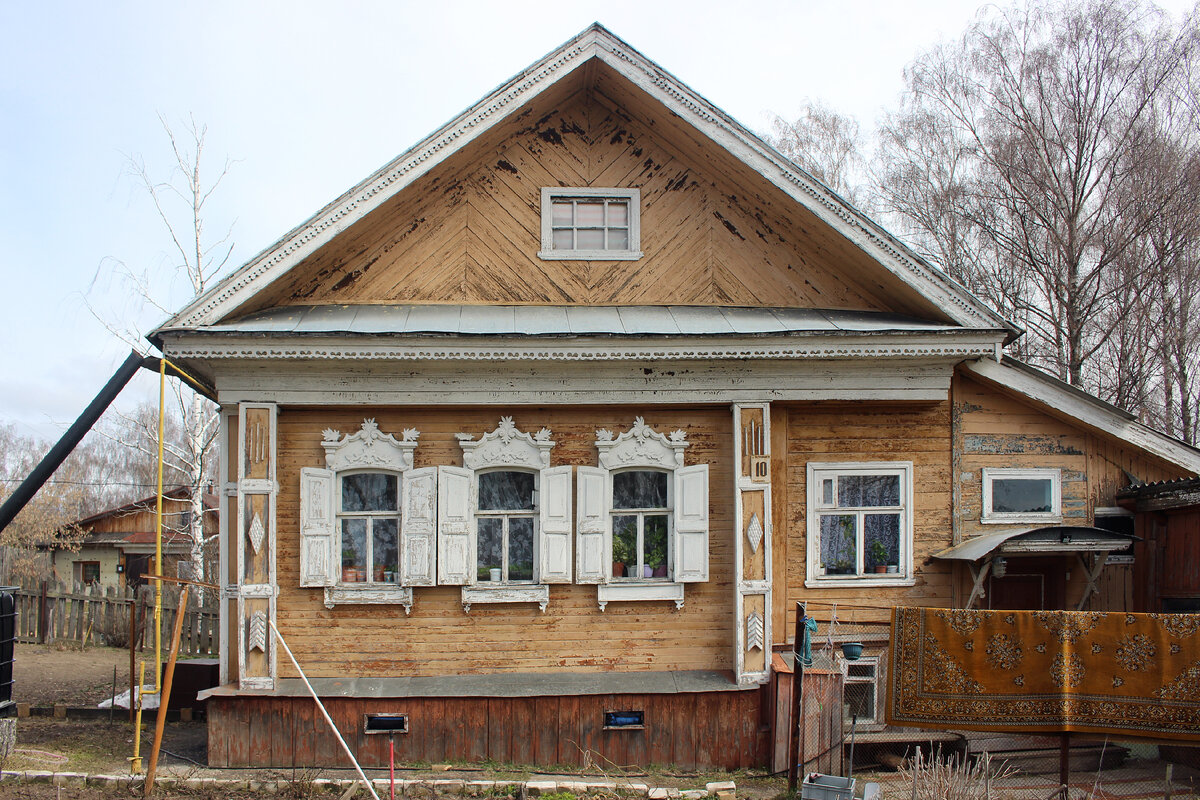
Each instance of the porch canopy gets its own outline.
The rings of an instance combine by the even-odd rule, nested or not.
[[[1109,553],[1123,548],[1139,537],[1088,526],[1071,526],[1057,525],[1023,530],[1008,530],[972,538],[934,554],[931,558],[966,562],[973,579],[973,587],[965,608],[972,608],[976,602],[984,596],[983,585],[989,574],[999,577],[1003,577],[1004,559],[1010,557],[1045,555],[1076,556],[1089,580],[1076,610],[1082,610],[1097,587],[1097,581],[1106,563]]]

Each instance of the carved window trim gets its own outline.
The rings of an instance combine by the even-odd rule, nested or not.
[[[541,191],[541,248],[537,256],[544,260],[638,260],[643,254],[640,248],[640,190],[635,188],[563,187],[543,187]],[[628,210],[628,246],[623,249],[555,249],[554,236],[553,207],[555,200],[590,200],[623,201]],[[605,224],[602,229],[613,229]],[[579,230],[573,224],[571,230]]]
[[[475,439],[474,434],[460,433],[455,436],[463,452],[463,469],[454,471],[469,475],[470,485],[469,512],[470,524],[465,577],[461,584],[461,598],[465,611],[469,612],[472,604],[507,603],[537,603],[544,612],[549,600],[548,583],[570,583],[571,537],[571,466],[551,468],[551,452],[555,445],[550,429],[543,427],[533,434],[518,430],[511,416],[502,416],[496,428]],[[494,472],[519,472],[533,475],[533,574],[531,580],[482,581],[478,579],[478,528],[480,519],[508,515],[501,512],[479,510],[478,485],[480,476]],[[562,492],[565,479],[565,518],[547,526],[547,491]],[[558,537],[565,545],[565,553],[558,556],[557,561],[567,560],[565,565],[548,563],[549,537]],[[459,565],[444,571],[439,563],[440,572],[463,572]],[[557,481],[556,487],[547,486],[547,481]],[[458,579],[438,582],[458,583]]]
[[[678,610],[684,603],[684,583],[708,581],[708,464],[685,466],[684,453],[690,445],[683,430],[676,430],[667,435],[654,430],[639,415],[629,429],[617,435],[605,429],[596,430],[597,468],[579,467],[577,546],[578,553],[577,582],[598,583],[597,601],[601,611],[611,602],[642,601],[674,601]],[[668,575],[661,577],[625,578],[613,575],[613,519],[625,510],[614,508],[613,476],[627,471],[653,471],[667,474],[667,527]]]
[[[413,453],[418,444],[419,431],[410,427],[403,430],[400,439],[380,431],[375,420],[370,418],[363,421],[358,431],[344,435],[333,429],[322,431],[325,469],[302,469],[301,516],[301,556],[302,586],[324,585],[324,605],[331,608],[338,604],[402,604],[409,613],[413,600],[412,586],[403,584],[406,537],[406,481],[409,476],[426,470],[413,471]],[[395,583],[374,582],[371,575],[363,582],[342,580],[341,553],[342,534],[341,481],[345,476],[366,473],[394,475],[397,480],[397,544],[398,550],[397,579]],[[323,502],[327,541],[308,540],[306,516],[311,519],[314,512],[307,508]],[[315,569],[310,566],[320,548],[319,562],[324,563],[324,579],[314,578]],[[319,491],[321,497],[311,500],[305,496],[306,485],[312,491]],[[436,498],[430,495],[426,501],[431,507]],[[433,534],[431,523],[429,534],[431,546]],[[430,473],[430,485],[436,486]]]

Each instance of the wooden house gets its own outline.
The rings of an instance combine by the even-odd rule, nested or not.
[[[1200,453],[1001,355],[1019,331],[817,181],[629,45],[597,24],[564,44],[330,204],[161,326],[151,337],[165,354],[215,385],[222,415],[222,685],[209,695],[210,764],[344,764],[299,677],[300,666],[364,764],[387,763],[386,715],[402,715],[406,733],[395,737],[398,759],[578,764],[596,757],[620,764],[749,767],[769,762],[771,650],[787,644],[797,601],[956,606],[1004,591],[976,578],[1000,551],[968,559],[956,546],[1003,530],[1015,537],[1055,524],[1089,526],[1129,472],[1151,481],[1195,474]],[[1051,574],[1063,603],[1083,595],[1085,578]],[[1033,549],[1033,562],[1072,555]]]
[[[145,582],[141,576],[155,572],[156,534],[156,497],[152,496],[97,513],[70,524],[83,532],[76,550],[51,550],[51,562],[55,579],[69,586],[73,584],[99,584],[104,587],[135,587]],[[192,509],[189,491],[179,488],[164,493],[163,512],[163,574],[177,578],[179,561],[189,561],[191,552],[190,528]],[[207,493],[204,500],[206,538],[216,536],[218,530],[217,497]]]

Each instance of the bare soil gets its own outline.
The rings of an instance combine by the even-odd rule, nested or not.
[[[93,706],[111,696],[115,669],[116,679],[116,690],[118,694],[129,689],[129,651],[123,649],[93,646],[82,649],[76,645],[44,645],[17,643],[14,658],[14,677],[13,698],[14,702],[26,702],[34,706],[51,706],[57,704],[72,706]],[[138,653],[138,658],[148,658],[147,682],[153,681],[153,652]]]

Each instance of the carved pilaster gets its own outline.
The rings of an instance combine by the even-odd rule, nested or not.
[[[769,676],[771,633],[771,531],[770,408],[768,403],[746,403],[733,405],[736,509],[735,520],[735,661],[738,681],[744,683],[765,682]]]

